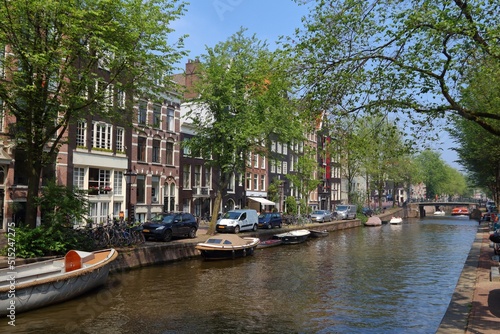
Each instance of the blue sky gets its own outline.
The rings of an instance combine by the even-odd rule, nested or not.
[[[189,54],[179,65],[182,69],[187,61],[205,53],[206,46],[211,47],[224,40],[239,31],[241,27],[246,28],[248,35],[256,34],[258,39],[267,41],[272,48],[280,36],[284,35],[289,36],[293,35],[295,29],[302,27],[301,18],[308,14],[308,5],[299,5],[291,0],[191,0],[186,13],[181,19],[174,23],[173,28],[176,32],[174,36],[186,34],[190,36],[184,42]],[[454,168],[460,169],[459,165],[453,161],[458,159],[456,153],[449,148],[453,145],[446,132],[441,131],[442,143],[433,143],[432,148],[441,154],[442,159]]]

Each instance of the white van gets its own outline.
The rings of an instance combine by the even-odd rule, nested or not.
[[[357,207],[356,205],[351,205],[347,204],[349,205],[337,205],[335,210],[336,216],[337,214],[337,219],[342,219],[340,220],[347,219],[356,219]]]
[[[229,232],[239,233],[241,231],[247,230],[251,230],[256,231],[258,223],[258,215],[256,210],[252,209],[239,209],[237,210],[231,210],[225,213],[217,223],[216,226],[216,231],[224,233]]]

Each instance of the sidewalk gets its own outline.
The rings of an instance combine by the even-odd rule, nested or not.
[[[437,333],[448,334],[488,334],[499,333],[500,329],[500,281],[496,279],[492,282],[491,277],[492,268],[498,272],[498,260],[493,260],[494,252],[490,246],[489,235],[490,233],[487,225],[480,225],[475,240],[472,246],[446,313],[443,318]]]

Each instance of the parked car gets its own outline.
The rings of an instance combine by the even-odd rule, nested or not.
[[[344,219],[356,219],[357,210],[357,206],[355,205],[347,204],[349,205],[337,205],[336,208],[335,212],[337,213],[337,217],[338,217],[343,220]]]
[[[258,220],[258,227],[261,228],[266,228],[271,229],[275,227],[281,228],[282,226],[282,216],[280,213],[274,212],[276,213],[263,213],[259,215]]]
[[[143,227],[143,233],[146,240],[149,238],[153,238],[157,240],[166,241],[170,241],[174,237],[184,237],[195,238],[197,233],[198,225],[196,217],[190,213],[184,212],[169,212],[167,213],[163,213],[153,217],[151,221],[144,224]]]
[[[252,209],[239,209],[237,210],[231,210],[225,213],[217,222],[216,227],[216,231],[224,233],[229,232],[239,233],[241,231],[247,230],[251,230],[256,231],[258,224],[258,215],[256,210]]]
[[[362,208],[362,212],[365,216],[369,217],[373,216],[374,213],[372,209],[368,207],[364,207]]]
[[[331,211],[327,210],[317,210],[312,212],[310,217],[312,222],[320,222],[320,223],[329,221],[327,222],[333,221],[333,216]]]

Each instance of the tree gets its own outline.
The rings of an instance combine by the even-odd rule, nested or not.
[[[260,41],[254,36],[246,37],[244,28],[225,41],[212,48],[207,48],[207,53],[201,57],[197,74],[199,78],[194,88],[198,95],[193,101],[193,108],[187,115],[192,121],[197,130],[196,135],[184,144],[195,154],[204,158],[208,164],[219,170],[219,181],[216,198],[214,202],[212,219],[207,233],[211,234],[215,233],[216,214],[219,210],[223,195],[231,178],[244,174],[247,158],[250,152],[268,155],[267,149],[270,145],[270,134],[275,135],[278,141],[289,143],[303,137],[303,127],[299,111],[290,95],[295,85],[289,69],[291,65],[288,57],[279,51],[269,52],[267,44]]]
[[[451,136],[460,145],[456,150],[460,159],[460,163],[467,171],[470,182],[476,186],[482,188],[497,204],[500,200],[500,138],[490,133],[475,123],[469,122],[457,117],[454,117],[450,119],[450,126],[448,130]],[[462,102],[471,109],[479,110],[489,113],[495,113],[499,114],[500,102],[500,97],[497,95],[500,90],[500,81],[498,80],[500,73],[500,64],[485,59],[481,67],[473,69],[469,71],[469,84],[462,89]]]
[[[301,204],[301,213],[308,213],[308,209],[307,202],[311,192],[317,189],[318,185],[322,183],[322,180],[317,177],[323,174],[319,169],[316,153],[316,149],[308,145],[305,145],[303,154],[299,156],[295,168],[296,172],[287,174],[286,178],[291,181],[294,187],[298,189]]]
[[[341,0],[321,0],[305,21],[305,28],[288,40],[288,46],[299,55],[297,70],[304,79],[304,97],[315,109],[331,111],[332,116],[339,117],[364,110],[405,112],[410,123],[409,131],[414,134],[421,134],[429,137],[429,131],[418,131],[423,127],[432,127],[436,118],[448,115],[455,115],[474,122],[486,130],[500,136],[499,114],[488,110],[480,110],[462,103],[460,88],[468,85],[468,69],[481,66],[484,59],[496,64],[500,64],[500,45],[497,40],[500,30],[500,8],[496,1],[481,1],[449,0],[443,1]]]
[[[182,45],[182,40],[175,44],[168,44],[168,37],[172,30],[168,25],[183,13],[185,5],[177,0],[154,0],[150,1],[132,0],[103,1],[97,0],[34,0],[30,1],[5,1],[0,4],[0,14],[2,21],[0,28],[0,49],[8,51],[0,56],[0,68],[5,77],[0,82],[0,99],[4,104],[6,113],[12,114],[16,120],[15,129],[10,129],[16,143],[16,150],[25,152],[26,160],[17,162],[29,166],[27,173],[28,185],[26,223],[35,227],[37,207],[33,199],[38,196],[41,172],[43,168],[53,163],[59,147],[65,142],[67,126],[89,114],[100,115],[109,120],[123,117],[123,113],[106,108],[114,102],[121,103],[124,94],[153,97],[161,93],[155,88],[160,80],[168,86],[166,74],[172,71],[173,65],[183,56],[183,52],[178,50]]]
[[[439,153],[427,149],[419,154],[416,158],[417,163],[419,164],[424,176],[423,181],[426,185],[427,197],[431,199],[443,195],[455,195],[447,192],[453,189],[447,184],[454,182],[462,182],[459,180],[449,178],[452,177],[457,177],[461,174],[450,173],[450,168],[440,157]]]

